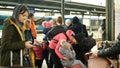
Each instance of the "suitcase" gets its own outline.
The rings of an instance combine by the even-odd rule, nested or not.
[[[88,68],[114,68],[111,62],[108,58],[104,57],[94,57],[92,54],[92,52],[89,52],[85,54],[85,57],[88,62]],[[97,50],[97,46],[94,46],[91,50],[91,51],[95,50],[96,51]]]
[[[12,61],[13,59],[13,53],[14,52],[10,51],[10,67],[13,68],[23,68],[23,59],[22,48],[20,51],[20,65],[14,65]]]
[[[94,58],[93,59],[91,55],[88,60],[88,68],[113,68],[113,65],[112,67],[107,58],[102,58],[100,57]]]

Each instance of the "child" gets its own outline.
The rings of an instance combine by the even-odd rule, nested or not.
[[[68,59],[69,57],[69,60],[65,60],[61,59],[61,61],[62,65],[66,67],[66,68],[70,68],[68,67],[73,68],[85,68],[84,64],[79,60],[77,60],[75,59],[75,55],[76,55],[71,45],[71,44],[64,40],[61,40],[60,45],[61,43],[61,47],[59,49],[60,53],[64,55],[63,56],[67,57]]]
[[[49,20],[47,20],[43,22],[42,23],[43,28],[44,26],[43,30],[43,34],[46,36],[43,37],[43,41],[46,42],[47,47],[45,51],[44,49],[44,54],[43,55],[45,58],[46,63],[48,68],[53,68],[53,63],[51,59],[51,55],[49,53],[49,49],[48,45],[49,45],[48,39],[46,35],[49,30],[53,27],[53,22],[54,24],[53,20],[48,19]]]
[[[44,57],[43,56],[43,52],[46,48],[46,46],[45,42],[39,43],[36,41],[35,40],[34,45],[35,45],[37,46],[32,49],[35,51],[36,59],[35,57],[36,61],[36,63],[35,63],[37,67],[38,65],[38,68],[41,68],[42,66],[43,61]]]

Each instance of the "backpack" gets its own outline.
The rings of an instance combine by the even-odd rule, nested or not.
[[[46,35],[48,39],[49,40],[53,39],[54,36],[60,33],[66,33],[66,32],[65,28],[61,25],[57,25],[59,26],[55,26],[50,29],[47,33]]]

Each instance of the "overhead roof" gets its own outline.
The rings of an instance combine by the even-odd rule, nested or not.
[[[22,3],[26,4],[31,7],[42,9],[58,10],[60,11],[61,9],[61,1],[55,0],[0,0],[0,5],[5,6],[14,6],[20,4],[24,4]],[[65,11],[83,12],[88,12],[88,11],[95,14],[105,14],[105,7],[103,6],[94,5],[81,3],[73,2],[64,2],[65,4],[65,9],[64,7]]]

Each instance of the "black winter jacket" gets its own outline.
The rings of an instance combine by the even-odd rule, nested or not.
[[[120,54],[120,41],[119,41],[115,43],[113,47],[110,47],[106,49],[99,50],[98,55],[100,57],[108,57]]]

